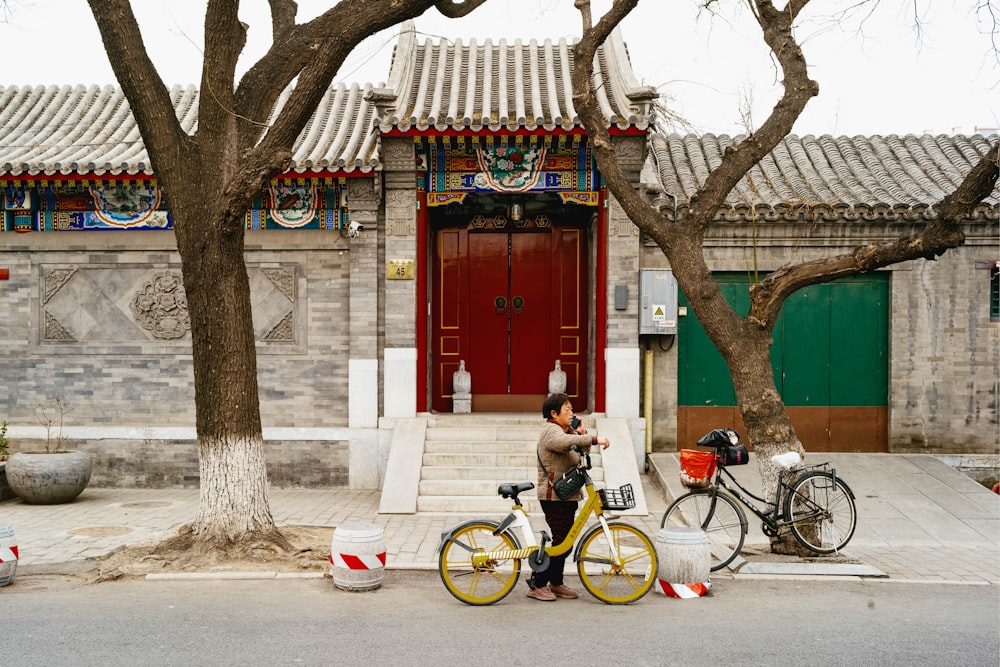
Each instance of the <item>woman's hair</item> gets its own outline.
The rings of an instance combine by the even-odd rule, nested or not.
[[[564,393],[552,393],[545,400],[542,407],[542,413],[544,419],[551,419],[551,412],[554,411],[558,414],[565,403],[570,402],[568,395]]]

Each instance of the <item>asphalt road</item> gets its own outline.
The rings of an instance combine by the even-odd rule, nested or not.
[[[119,581],[94,585],[64,577],[22,577],[0,592],[0,664],[73,665],[415,665],[438,664],[501,665],[754,665],[803,664],[828,665],[952,665],[996,667],[1000,662],[1000,587],[981,585],[941,585],[815,580],[718,580],[710,597],[681,601],[651,593],[633,606],[606,606],[583,593],[577,601],[540,602],[526,598],[520,589],[495,606],[474,609],[451,598],[433,572],[388,572],[381,588],[370,592],[341,592],[327,578],[268,581]]]

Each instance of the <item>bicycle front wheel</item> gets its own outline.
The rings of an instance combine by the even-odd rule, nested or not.
[[[609,534],[605,534],[601,525],[597,525],[583,537],[577,551],[577,566],[580,579],[584,587],[596,598],[608,604],[627,604],[640,599],[654,586],[657,573],[657,557],[651,540],[640,530],[628,524],[614,523],[608,525]]]
[[[485,605],[492,604],[506,597],[514,588],[519,578],[521,566],[520,560],[514,558],[492,560],[480,567],[473,566],[472,555],[478,552],[507,551],[519,549],[519,545],[515,537],[507,531],[494,535],[500,524],[489,520],[474,520],[463,524],[452,531],[450,538],[446,538],[442,545],[439,557],[439,571],[442,581],[449,592],[460,601],[472,605]]]
[[[748,528],[746,515],[733,498],[725,493],[708,490],[698,490],[682,495],[669,506],[661,523],[661,528],[678,527],[690,527],[699,528],[705,532],[709,542],[712,557],[710,569],[715,572],[730,564],[741,551]]]
[[[841,479],[829,472],[814,471],[805,474],[793,481],[784,508],[785,516],[796,539],[805,547],[818,554],[829,554],[840,550],[851,540],[856,527],[857,516],[853,493]]]

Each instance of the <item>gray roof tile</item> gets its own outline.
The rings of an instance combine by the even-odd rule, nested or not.
[[[10,176],[130,175],[153,176],[150,161],[127,101],[120,88],[112,86],[10,87],[0,86],[0,174]],[[378,164],[378,134],[371,131],[375,110],[365,98],[371,87],[355,85],[330,88],[293,148],[292,172],[332,170],[371,172]],[[197,126],[198,92],[194,86],[174,86],[169,93],[184,132],[192,132]],[[276,106],[276,113],[286,100],[283,96]]]
[[[379,125],[383,132],[400,131],[439,132],[449,130],[494,131],[502,129],[551,130],[581,130],[581,125],[572,101],[571,76],[573,61],[573,44],[565,39],[524,42],[486,39],[485,43],[441,40],[419,43],[411,25],[402,32],[395,50],[388,85],[373,92],[372,98],[379,108]],[[654,88],[639,85],[635,79],[620,35],[616,30],[599,52],[594,73],[603,83],[598,89],[600,107],[608,127],[646,129],[650,119],[650,102],[658,96]]]
[[[736,220],[754,216],[760,219],[843,219],[880,217],[914,219],[933,215],[933,205],[956,188],[996,137],[935,135],[912,136],[789,136],[748,172],[726,199],[727,210],[719,212],[722,218]],[[652,135],[651,151],[642,179],[644,188],[654,196],[662,191],[677,198],[682,208],[720,161],[724,149],[743,140],[725,135],[674,135]],[[976,215],[995,220],[1000,218],[1000,183],[978,208]]]

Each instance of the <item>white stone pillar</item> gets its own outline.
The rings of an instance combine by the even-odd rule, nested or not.
[[[630,418],[639,417],[640,395],[640,350],[636,348],[607,348],[605,352],[606,380],[605,412],[608,418]]]
[[[403,419],[413,418],[416,414],[416,372],[417,352],[416,348],[385,348],[383,353],[384,359],[383,383],[384,389],[384,416],[388,418]]]

